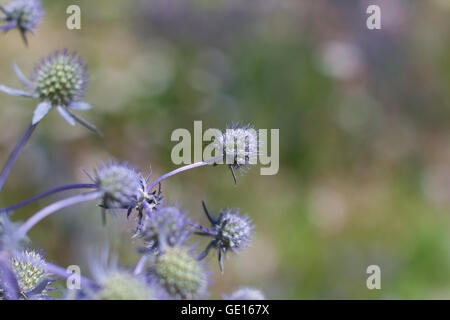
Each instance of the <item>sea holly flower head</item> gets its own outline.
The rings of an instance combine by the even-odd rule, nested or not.
[[[123,270],[116,270],[107,272],[101,278],[99,284],[101,287],[94,296],[95,299],[100,300],[151,300],[156,298],[155,293],[143,277],[135,276],[130,272]]]
[[[173,246],[166,246],[155,258],[150,270],[156,281],[160,286],[164,288],[171,297],[178,299],[196,299],[204,297],[207,293],[208,279],[208,273],[205,268],[203,262],[198,260],[194,257],[190,248],[180,244]]]
[[[259,290],[252,288],[247,287],[243,287],[234,291],[230,296],[226,295],[224,295],[224,299],[227,300],[265,300],[264,294]]]
[[[25,43],[27,44],[26,33],[28,32],[33,33],[37,26],[41,22],[44,12],[42,6],[41,0],[11,0],[10,2],[2,6],[0,6],[0,10],[3,12],[4,16],[3,20],[7,22],[5,25],[0,26],[0,30],[8,30],[17,27],[19,30]]]
[[[81,59],[74,53],[71,54],[65,49],[61,51],[56,51],[40,61],[35,68],[30,79],[25,76],[16,64],[12,65],[17,76],[24,86],[28,91],[19,90],[0,85],[0,90],[10,95],[27,97],[41,100],[34,111],[32,123],[34,125],[40,122],[48,113],[51,109],[56,109],[60,114],[69,124],[74,125],[78,123],[95,132],[99,133],[97,128],[73,112],[75,110],[86,110],[91,108],[90,104],[83,101],[84,96],[86,92],[88,80],[87,71]]]
[[[137,233],[136,236],[142,238],[146,245],[146,247],[154,251],[161,247],[173,246],[180,242],[183,242],[190,234],[191,229],[188,224],[184,213],[176,206],[162,206],[151,212],[146,215],[141,228]]]
[[[96,284],[96,288],[86,288],[88,297],[97,300],[148,300],[157,299],[163,297],[163,293],[161,289],[151,283],[143,276],[136,275],[126,269],[119,267],[117,255],[110,255],[109,250],[104,249],[98,257],[91,257],[90,262],[91,271]]]
[[[136,204],[138,199],[142,191],[140,175],[131,167],[126,162],[120,163],[110,159],[106,164],[102,164],[95,172],[93,180],[99,190],[103,192],[102,201],[102,207],[106,209],[124,209],[133,208]]]
[[[221,163],[227,164],[233,176],[234,180],[236,184],[235,168],[241,172],[246,169],[250,165],[256,164],[256,157],[259,152],[259,148],[258,131],[248,124],[244,125],[234,124],[229,127],[220,135],[214,139],[213,144],[214,148],[220,153],[222,154],[220,161],[216,161],[216,164]]]
[[[47,58],[42,60],[36,67],[31,78],[32,82],[36,83],[35,92],[39,95],[40,99],[49,101],[54,106],[60,106],[69,107],[72,103],[81,101],[84,97],[88,80],[86,69],[81,59],[75,53],[69,54],[66,49],[62,51],[57,51]]]
[[[21,295],[25,298],[45,298],[48,291],[53,289],[49,287],[53,282],[52,276],[45,271],[45,266],[46,262],[44,258],[44,253],[41,251],[29,249],[25,249],[15,255],[11,259],[11,267],[17,279]]]
[[[223,273],[223,257],[222,253],[225,254],[229,251],[235,252],[247,246],[251,240],[254,227],[246,214],[241,216],[238,209],[223,209],[217,218],[211,216],[208,211],[203,201],[203,209],[212,226],[212,232],[209,233],[205,232],[198,232],[197,234],[208,236],[213,238],[204,251],[197,258],[202,259],[207,256],[209,250],[213,248],[217,249],[218,253],[219,267]]]

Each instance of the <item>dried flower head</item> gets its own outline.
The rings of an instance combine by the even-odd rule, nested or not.
[[[208,280],[208,272],[204,269],[204,264],[193,256],[191,250],[187,247],[182,245],[178,245],[173,247],[168,246],[160,253],[156,256],[150,270],[153,274],[158,284],[165,289],[170,296],[177,299],[195,299],[200,298],[206,295]]]
[[[172,206],[164,206],[158,208],[152,212],[145,216],[141,230],[138,231],[137,236],[141,237],[146,243],[147,247],[151,249],[152,251],[162,247],[173,246],[183,241],[190,233],[190,229],[185,215],[178,207]]]
[[[251,240],[254,227],[246,214],[240,217],[238,209],[225,209],[221,210],[220,215],[216,218],[212,217],[209,213],[204,202],[203,203],[203,209],[213,228],[212,232],[208,233],[204,232],[198,232],[197,234],[213,237],[213,239],[208,245],[203,253],[199,255],[199,259],[206,257],[210,249],[216,248],[218,252],[219,267],[223,273],[223,268],[222,253],[226,254],[229,251],[235,252],[247,246]]]
[[[17,76],[23,84],[29,91],[25,91],[14,89],[0,85],[0,90],[10,95],[27,97],[41,100],[34,111],[32,123],[34,125],[40,122],[48,113],[51,109],[56,108],[60,114],[69,124],[74,125],[78,123],[95,132],[100,134],[97,128],[73,112],[75,110],[86,110],[92,108],[89,104],[83,101],[87,86],[88,80],[86,68],[83,64],[82,60],[74,53],[71,54],[65,49],[61,51],[57,51],[40,61],[32,73],[31,80],[25,76],[16,64],[12,65]]]
[[[32,33],[36,29],[37,25],[41,22],[44,12],[42,8],[41,0],[11,0],[10,2],[0,7],[0,9],[3,13],[5,15],[4,20],[8,23],[0,27],[0,30],[8,30],[17,27],[19,30],[25,43],[27,44],[26,33],[28,32]]]
[[[236,176],[234,170],[237,169],[242,172],[249,165],[256,164],[256,157],[258,154],[259,147],[258,134],[256,129],[249,125],[244,125],[234,124],[228,128],[219,136],[214,139],[213,144],[214,148],[224,157],[215,163],[224,163],[228,165],[233,176],[234,180],[236,184]]]
[[[224,299],[227,300],[265,300],[264,294],[259,290],[252,288],[247,287],[243,287],[236,290],[229,296],[225,295],[224,294]]]
[[[53,281],[50,274],[45,271],[45,265],[46,263],[43,252],[38,250],[26,249],[15,255],[11,260],[11,267],[17,279],[22,297],[28,298],[44,298],[49,290],[51,290],[50,286]]]

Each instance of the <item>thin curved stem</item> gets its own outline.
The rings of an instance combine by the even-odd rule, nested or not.
[[[17,231],[18,240],[19,239],[23,238],[36,224],[48,216],[64,208],[84,202],[97,199],[103,194],[98,191],[94,192],[86,193],[67,198],[56,202],[44,208],[36,213],[27,220]]]
[[[3,213],[13,211],[25,206],[33,202],[53,194],[64,191],[69,190],[89,188],[96,188],[96,184],[69,184],[71,185],[67,185],[54,188],[40,194],[18,203],[4,208],[0,208],[0,214]]]
[[[30,124],[30,125],[23,136],[19,141],[18,143],[9,157],[7,162],[0,175],[0,194],[2,190],[8,176],[15,161],[21,150],[24,146],[33,132],[37,125],[38,124]]]
[[[149,191],[157,185],[162,181],[174,175],[184,171],[198,167],[199,167],[210,164],[217,160],[222,158],[222,156],[220,156],[204,161],[198,162],[181,167],[167,173],[157,179],[149,186],[147,191]]]

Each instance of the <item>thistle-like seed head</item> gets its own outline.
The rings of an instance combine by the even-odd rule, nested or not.
[[[43,285],[39,290],[39,295],[44,295],[49,290],[49,286],[52,282],[49,274],[45,270],[45,266],[46,262],[43,253],[39,251],[28,249],[26,249],[11,259],[11,263],[12,269],[16,276],[21,293],[25,295],[29,292],[36,290],[38,286]]]
[[[6,20],[12,22],[16,22],[16,26],[23,32],[32,32],[37,26],[41,21],[44,12],[42,8],[41,0],[13,0],[3,6],[3,11],[6,16]]]
[[[145,278],[137,277],[126,271],[120,270],[115,270],[103,276],[100,282],[101,287],[100,290],[96,293],[95,298],[99,300],[148,300],[155,299],[155,295],[151,287],[146,283]]]
[[[66,49],[62,51],[57,51],[47,58],[42,60],[36,67],[32,75],[32,80],[35,84],[35,92],[39,95],[40,99],[48,101],[54,106],[62,106],[69,107],[72,102],[81,101],[85,94],[88,79],[86,69],[81,59],[74,53],[69,55]]]
[[[182,242],[184,237],[188,236],[190,229],[186,221],[185,214],[180,211],[180,209],[174,206],[164,206],[158,208],[145,217],[142,229],[138,231],[138,236],[142,237],[146,244],[153,249],[169,246],[174,246],[178,243]]]
[[[232,125],[231,127],[226,129],[221,136],[215,138],[214,143],[216,150],[222,151],[224,162],[232,166],[236,169],[239,169],[243,166],[250,164],[254,164],[252,157],[257,156],[259,144],[257,131],[249,125],[240,126],[238,125]]]
[[[138,197],[141,191],[141,179],[139,175],[135,170],[131,168],[125,163],[119,164],[113,161],[109,161],[108,163],[101,166],[96,170],[94,181],[98,189],[103,192],[103,206],[106,208],[128,208],[136,203]]]
[[[240,216],[238,210],[226,209],[221,212],[221,213],[214,227],[217,232],[216,240],[221,248],[225,252],[229,250],[233,250],[240,249],[248,245],[251,239],[252,231],[254,227],[249,219],[247,215]]]
[[[194,299],[202,297],[206,294],[208,279],[208,274],[202,262],[195,259],[188,248],[184,246],[177,246],[173,247],[168,247],[160,254],[156,258],[152,267],[152,271],[161,287],[165,288],[169,295],[175,298],[182,299]]]
[[[226,300],[265,300],[264,294],[259,290],[252,288],[247,287],[243,287],[236,290],[229,296],[225,295],[224,298]]]

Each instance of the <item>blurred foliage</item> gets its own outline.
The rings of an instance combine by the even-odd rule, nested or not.
[[[350,1],[253,0],[244,2],[235,0],[75,1],[82,8],[82,30],[73,32],[65,28],[66,7],[74,1],[43,1],[48,15],[27,49],[15,31],[0,35],[0,83],[19,87],[10,65],[14,60],[26,71],[31,71],[33,63],[53,50],[65,47],[78,52],[88,64],[91,79],[86,100],[95,108],[84,116],[104,131],[104,138],[97,137],[81,127],[70,128],[54,113],[43,121],[13,169],[0,202],[3,207],[58,185],[89,180],[80,169],[91,170],[100,162],[112,157],[124,159],[157,176],[175,168],[170,159],[172,131],[177,128],[193,129],[193,120],[202,120],[204,128],[222,128],[233,121],[252,122],[257,128],[280,128],[280,172],[273,176],[261,176],[257,167],[239,178],[236,187],[225,168],[200,168],[172,178],[162,185],[166,199],[184,205],[194,220],[205,223],[199,200],[205,200],[212,211],[225,207],[239,207],[253,218],[257,226],[254,244],[245,253],[226,259],[224,276],[214,271],[212,297],[217,298],[241,285],[257,286],[273,299],[350,298],[450,298],[450,217],[450,150],[448,140],[450,136],[450,6],[447,0],[419,1],[394,0]],[[110,218],[106,227],[101,226],[100,211],[93,204],[58,213],[41,224],[29,234],[36,245],[47,250],[49,260],[61,265],[78,264],[88,273],[87,253],[108,243],[112,249],[119,251],[124,262],[132,266],[138,258],[129,237],[132,224],[123,217]],[[29,100],[0,95],[0,159],[2,164],[29,121],[34,105]],[[370,31],[365,27],[368,4],[379,4],[382,11],[382,30]],[[366,289],[366,267],[372,264],[380,265],[382,272],[382,290]],[[46,199],[14,213],[14,219],[25,219],[53,199]],[[211,268],[216,271],[216,260],[211,258]]]

